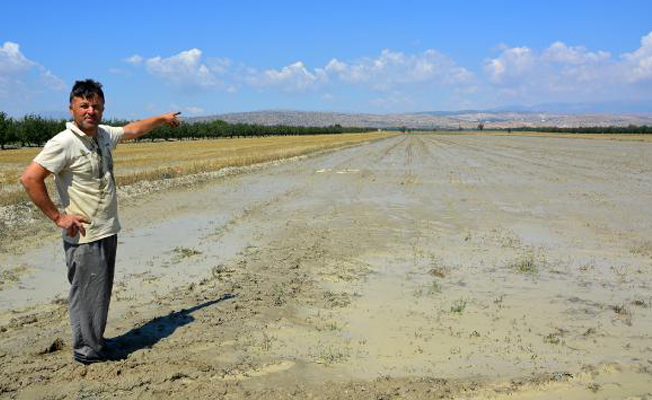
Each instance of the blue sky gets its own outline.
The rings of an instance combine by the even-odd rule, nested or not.
[[[0,109],[16,116],[28,113],[54,113],[66,110],[69,90],[76,79],[91,77],[103,83],[107,100],[106,116],[135,119],[177,108],[187,116],[268,109],[288,109],[377,113],[490,108],[508,105],[530,105],[554,102],[594,102],[618,100],[652,101],[652,1],[440,1],[332,1],[315,3],[294,1],[213,2],[196,0],[185,2],[116,1],[100,3],[70,3],[46,1],[4,2],[0,16]]]

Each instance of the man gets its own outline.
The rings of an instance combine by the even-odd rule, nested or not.
[[[94,80],[76,81],[70,95],[70,112],[74,121],[66,124],[66,129],[49,140],[43,149],[27,167],[20,180],[33,202],[62,230],[70,290],[69,295],[69,311],[72,330],[73,359],[85,364],[102,361],[109,358],[103,335],[105,330],[113,282],[117,237],[120,227],[117,211],[117,201],[112,152],[121,140],[135,139],[147,134],[159,125],[179,126],[178,112],[171,112],[145,120],[133,122],[123,127],[112,127],[100,125],[105,103],[101,84]],[[54,173],[56,186],[59,193],[64,211],[59,211],[51,199],[45,185],[45,178]]]

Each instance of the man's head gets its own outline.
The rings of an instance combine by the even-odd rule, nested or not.
[[[97,128],[102,118],[102,114],[104,110],[104,96],[101,83],[88,79],[83,81],[76,81],[70,94],[70,112],[74,121],[80,129],[89,135],[93,136],[97,133]]]

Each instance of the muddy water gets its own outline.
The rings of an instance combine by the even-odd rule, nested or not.
[[[354,285],[346,279],[325,279],[329,290],[348,294],[355,300],[341,311],[312,310],[310,316],[326,320],[325,325],[336,333],[323,345],[329,353],[333,347],[344,350],[327,355],[347,371],[338,373],[367,379],[383,375],[467,377],[472,376],[510,377],[542,371],[565,371],[584,363],[618,362],[635,363],[640,360],[640,349],[649,352],[650,257],[632,252],[635,243],[644,243],[651,226],[639,212],[649,214],[650,178],[625,170],[583,167],[577,177],[570,165],[587,162],[563,147],[568,141],[518,139],[479,144],[476,139],[418,137],[400,140],[379,161],[362,157],[325,170],[313,194],[317,198],[322,190],[334,195],[314,215],[327,214],[329,206],[336,216],[329,219],[330,229],[345,231],[357,229],[367,235],[357,246],[361,252],[354,260],[373,273]],[[314,343],[328,336],[319,332],[303,336],[286,329],[277,333],[292,345],[285,354],[314,353]],[[635,172],[645,172],[645,153],[633,161]],[[633,204],[636,211],[616,206],[617,200]],[[642,153],[634,145],[615,153]],[[614,190],[614,184],[632,192],[631,197]],[[352,210],[344,220],[338,214],[347,209]],[[592,193],[592,202],[584,201],[584,193]],[[620,176],[637,176],[629,183]],[[591,150],[578,149],[579,154],[588,154]],[[347,172],[346,179],[334,174]],[[553,146],[543,151],[534,147]]]
[[[233,257],[236,253],[249,246],[254,233],[248,225],[234,223],[262,203],[287,194],[293,187],[291,180],[277,180],[270,182],[255,176],[244,175],[236,178],[228,177],[221,180],[219,186],[203,186],[191,191],[176,191],[152,195],[144,200],[138,200],[136,205],[131,204],[121,210],[121,222],[124,228],[119,235],[119,250],[117,256],[116,284],[121,292],[131,285],[130,295],[141,294],[146,288],[151,295],[152,286],[145,283],[155,281],[157,287],[163,286],[168,289],[175,285],[192,282],[199,276],[206,276],[212,267]],[[19,285],[9,285],[0,292],[0,316],[12,310],[18,310],[66,297],[68,288],[65,274],[66,270],[61,241],[57,240],[36,248],[28,248],[20,255],[4,254],[2,266],[8,270],[20,267],[22,275]],[[220,246],[203,246],[207,239],[218,237],[220,236]],[[194,257],[191,263],[184,250],[196,251],[202,257]],[[147,278],[145,282],[134,277]],[[201,245],[203,250],[196,250]]]
[[[27,341],[45,346],[54,335],[66,339],[65,308],[38,307],[66,290],[65,280],[56,274],[57,243],[15,258],[14,263],[29,266],[20,283],[0,291],[6,322],[0,361],[14,381],[0,381],[6,392],[29,397],[54,384],[61,395],[109,397],[125,386],[132,397],[231,394],[235,399],[255,394],[260,397],[308,396],[341,398],[345,390],[352,398],[390,396],[425,398],[438,394],[469,398],[552,398],[566,392],[577,398],[640,398],[652,392],[652,207],[652,145],[641,143],[545,138],[417,135],[398,137],[222,180],[185,191],[162,193],[123,208],[116,288],[107,335],[117,337],[138,330],[131,342],[151,338],[120,361],[90,367],[81,378],[64,350],[43,356],[33,366],[16,367],[32,351]],[[144,329],[161,318],[195,306],[188,319],[166,317],[153,332]],[[16,319],[11,309],[29,306],[36,319]],[[50,370],[45,384],[35,378]]]

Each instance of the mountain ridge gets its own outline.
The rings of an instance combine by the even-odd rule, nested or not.
[[[596,126],[652,125],[652,113],[631,114],[601,113],[570,113],[531,111],[470,110],[452,111],[426,111],[422,112],[385,114],[287,110],[262,110],[256,111],[218,114],[200,117],[186,118],[190,122],[202,122],[220,120],[230,123],[240,123],[270,125],[309,126],[326,126],[335,125],[380,128],[395,128],[399,127],[444,129],[467,128],[474,128],[481,123],[488,129],[495,128],[540,127],[546,126],[569,127]]]

